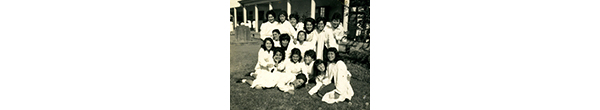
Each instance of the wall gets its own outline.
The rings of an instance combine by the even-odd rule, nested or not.
[[[338,13],[343,14],[343,10],[344,8],[343,4],[343,0],[342,1],[338,0],[315,0],[316,4],[317,4],[316,6],[317,8],[323,6],[324,6],[328,7],[326,16],[327,20],[330,20],[332,17],[334,13]]]
[[[310,0],[293,0],[291,1],[292,9],[292,13],[296,13],[301,17],[303,16],[310,17]]]

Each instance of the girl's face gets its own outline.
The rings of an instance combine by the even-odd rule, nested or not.
[[[320,21],[319,23],[318,21],[317,28],[320,32],[321,31],[324,29],[325,25],[324,21]]]
[[[276,52],[273,58],[275,61],[281,61],[282,60],[282,56],[283,57],[281,52]]]
[[[282,44],[280,45],[284,46],[288,46],[289,42],[289,40],[282,40],[281,42]]]
[[[297,24],[297,20],[294,18],[290,18],[289,22],[293,25],[296,25]]]
[[[329,60],[330,61],[334,61],[335,57],[335,53],[333,52],[328,52],[327,56]]]
[[[276,32],[271,33],[273,34],[273,40],[278,41],[279,39],[280,34]]]
[[[299,32],[298,39],[300,41],[305,41],[306,39],[306,34],[302,32],[300,34]]]
[[[291,85],[295,88],[302,85],[305,81],[302,79],[298,79],[294,80],[292,83],[291,81]]]
[[[273,23],[275,20],[274,16],[270,14],[268,16],[267,14],[268,21],[271,23]]]
[[[318,64],[317,69],[322,72],[326,71],[325,70],[325,67],[323,63],[319,63],[321,64]]]
[[[310,57],[306,55],[305,54],[304,60],[305,64],[306,62],[308,66],[309,64],[310,63],[313,61],[313,58]]]
[[[282,22],[285,21],[286,17],[284,14],[280,14],[279,18],[281,22],[282,20]]]
[[[265,43],[265,46],[269,51],[272,47],[273,43],[272,42],[267,40]]]
[[[307,22],[306,25],[307,30],[313,30],[313,26],[312,22]]]
[[[332,22],[332,27],[335,28],[337,28],[339,25],[340,24],[340,20],[336,19],[334,20],[332,20],[331,24]]]
[[[292,56],[292,60],[295,62],[300,62],[300,55],[296,54],[293,54]]]

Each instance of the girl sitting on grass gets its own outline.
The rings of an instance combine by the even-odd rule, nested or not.
[[[326,73],[327,69],[326,62],[322,61],[324,60],[317,59],[314,63],[312,67],[313,71],[312,71],[316,85],[309,90],[309,95],[314,96],[318,96],[320,97],[324,94],[315,94],[319,91],[323,91],[321,90],[326,86],[331,84],[333,82],[329,79],[333,78],[330,75]],[[327,89],[330,90],[334,90],[332,89]],[[329,88],[331,88],[330,86]]]
[[[268,66],[267,68],[261,68],[258,70],[254,72],[249,74],[251,76],[256,78],[259,74],[263,74],[280,73],[284,73],[285,68],[286,66],[283,62],[285,59],[285,52],[281,48],[275,47],[271,50],[273,51],[272,62],[272,66]],[[269,64],[271,63],[266,63]]]
[[[304,63],[302,62],[301,51],[297,48],[293,48],[291,52],[290,58],[289,62],[286,62],[286,67],[285,72],[288,73],[301,74],[305,74],[306,76],[306,70],[303,71]]]
[[[263,41],[263,43],[260,48],[258,54],[258,59],[257,63],[255,67],[255,72],[257,73],[261,73],[268,72],[273,68],[275,63],[273,60],[273,50],[274,44],[272,39],[270,38],[265,38]],[[254,73],[250,73],[251,76]]]
[[[317,76],[312,72],[316,70],[312,70],[317,68],[313,68],[314,63],[315,63],[314,59],[316,58],[316,54],[314,50],[310,50],[303,52],[305,53],[303,58],[304,62],[304,66],[302,71],[306,73],[308,77],[308,79],[307,83],[316,83],[314,78]]]
[[[323,84],[328,86],[323,87],[319,87],[319,85],[315,86],[320,88],[317,93],[317,96],[322,96],[321,100],[329,104],[338,102],[347,101],[351,100],[351,99],[354,94],[353,90],[350,84],[350,80],[351,75],[346,66],[344,62],[339,59],[339,54],[335,48],[329,48],[327,51],[327,57],[326,59],[328,64],[326,74],[321,82],[325,83],[331,81],[331,84]],[[314,95],[314,87],[308,94]]]

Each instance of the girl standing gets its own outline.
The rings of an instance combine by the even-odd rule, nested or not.
[[[266,14],[267,22],[263,23],[262,24],[260,27],[260,38],[264,40],[266,37],[271,36],[273,35],[271,34],[274,29],[278,29],[280,24],[280,22],[279,24],[275,18],[276,15],[274,11],[273,10],[269,10]]]
[[[325,25],[326,21],[325,18],[321,17],[319,17],[316,22],[317,26],[317,28],[314,34],[315,39],[314,37],[313,39],[316,44],[317,59],[323,59],[324,55],[325,49],[333,47],[333,48],[337,48],[337,44],[334,37],[332,33],[325,29]]]
[[[307,73],[308,79],[308,81],[306,82],[315,83],[314,77],[316,76],[313,72],[315,68],[313,67],[315,62],[314,60],[316,56],[314,50],[307,50],[309,51],[305,51],[304,54],[303,61],[304,59],[304,66],[302,71],[306,73]]]
[[[311,18],[306,18],[304,22],[305,25],[304,30],[306,32],[307,38],[306,36],[307,41],[314,42],[316,41],[316,37],[315,39],[313,34],[314,28],[314,26],[315,20]]]
[[[301,22],[299,22],[299,16],[296,14],[291,14],[289,17],[289,23],[291,24],[291,28],[287,29],[290,30],[291,34],[294,35],[298,35],[298,32],[304,28],[304,24]],[[297,37],[299,36],[295,36],[293,37]]]

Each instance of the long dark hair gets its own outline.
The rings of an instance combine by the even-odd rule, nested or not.
[[[325,70],[323,72],[326,72],[327,68],[327,66],[326,62],[323,61],[319,59],[317,59],[314,63],[312,69],[313,67],[313,76],[317,76],[323,74],[325,74],[318,70],[318,66],[319,64],[323,64],[325,68]]]
[[[274,43],[272,39],[270,38],[266,38],[263,40],[263,44],[261,46],[262,49],[266,51],[271,52],[274,46]],[[266,49],[266,42],[269,41],[271,42],[271,49]]]
[[[325,54],[324,58],[326,61],[326,62],[335,64],[337,62],[341,60],[339,57],[339,53],[336,48],[330,47],[332,48],[328,48],[327,51],[323,52],[325,53],[324,56]],[[334,52],[335,56],[335,58],[330,61],[331,60],[327,57],[329,52]]]

